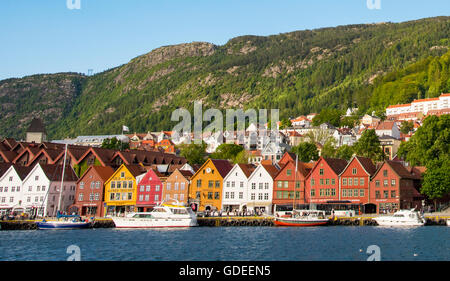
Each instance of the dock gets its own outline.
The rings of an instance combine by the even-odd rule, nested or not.
[[[198,217],[197,219],[199,227],[236,227],[243,226],[250,227],[261,226],[270,227],[274,226],[273,217],[267,217],[247,216],[243,217],[233,216],[215,216],[213,217]],[[328,225],[339,226],[376,226],[375,216],[370,217],[368,216],[356,216],[354,217],[337,217],[329,221]],[[5,221],[0,221],[0,230],[36,230],[37,228],[35,220],[9,220]],[[446,226],[447,219],[450,219],[450,216],[425,216],[426,222],[425,226]],[[114,228],[115,226],[111,218],[96,218],[91,228]]]

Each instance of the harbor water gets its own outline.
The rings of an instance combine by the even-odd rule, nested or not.
[[[379,259],[383,261],[450,261],[450,227],[434,226],[407,228],[388,228],[376,226],[354,227],[325,226],[327,227],[198,227],[178,229],[115,229],[55,230],[0,231],[0,261],[64,261],[71,257],[74,248],[79,250],[79,259],[85,261],[365,261],[372,255],[368,249],[378,248]]]

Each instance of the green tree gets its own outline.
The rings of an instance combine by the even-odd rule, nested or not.
[[[129,143],[124,143],[115,137],[112,138],[108,138],[103,140],[101,147],[102,148],[112,149],[117,150],[122,150],[129,149]]]
[[[381,148],[379,139],[375,132],[376,131],[372,129],[364,131],[362,135],[358,141],[354,145],[354,152],[359,156],[370,158],[374,161],[383,160],[384,158],[384,153]]]
[[[298,155],[299,160],[303,162],[308,162],[318,160],[319,156],[319,154],[317,148],[315,144],[311,142],[303,142],[298,145],[299,146],[294,146],[291,151]]]
[[[322,148],[321,152],[321,156],[328,158],[334,158],[336,154],[336,140],[333,138],[329,138],[325,143]]]
[[[425,119],[423,124],[408,141],[401,144],[398,153],[401,156],[412,165],[419,165],[428,166],[429,162],[439,159],[449,154],[450,140],[450,115],[443,115],[439,117],[435,116],[430,116]]]
[[[436,210],[436,200],[445,196],[450,193],[450,159],[448,156],[443,159],[439,159],[435,160],[429,162],[427,169],[424,175],[422,186],[420,191],[430,199],[434,200]]]
[[[407,134],[412,131],[414,127],[414,123],[411,121],[404,121],[401,123],[400,130],[403,134]]]
[[[325,108],[317,115],[313,118],[313,124],[314,126],[318,126],[321,124],[325,123],[329,123],[336,127],[340,127],[341,121],[341,116],[343,115],[343,111],[337,109],[329,108]]]
[[[242,150],[235,156],[233,160],[232,160],[234,164],[248,164],[250,155],[249,154],[247,151],[243,150]]]
[[[336,156],[336,158],[344,159],[348,161],[351,159],[354,153],[354,148],[351,146],[347,145],[343,145],[338,148],[337,148],[335,156]]]
[[[235,158],[240,152],[244,150],[245,149],[241,146],[236,144],[231,144],[223,143],[218,146],[215,152],[210,155],[210,158],[215,159],[224,159],[231,160]]]
[[[203,140],[201,144],[190,143],[192,144],[182,144],[178,146],[178,147],[180,151],[180,155],[186,158],[187,162],[192,165],[193,164],[203,164],[206,160],[207,153],[206,152],[207,145]]]
[[[291,123],[289,119],[285,118],[281,120],[279,129],[281,130],[284,129],[291,127]]]

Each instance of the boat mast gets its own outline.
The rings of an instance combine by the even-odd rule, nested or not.
[[[63,166],[62,170],[62,174],[60,190],[58,204],[57,212],[58,210],[59,212],[61,205],[62,192],[64,179],[65,171],[66,160],[67,154],[67,149],[68,145],[66,142],[65,150]]]

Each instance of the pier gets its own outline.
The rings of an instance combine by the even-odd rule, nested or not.
[[[223,216],[213,217],[198,217],[197,219],[199,227],[219,227],[260,226],[265,226],[269,227],[274,226],[273,217],[263,217],[249,216],[245,217]],[[370,217],[357,216],[353,217],[337,217],[329,221],[328,225],[339,226],[375,226],[378,224],[373,219],[375,216]],[[34,220],[8,220],[6,221],[0,221],[0,230],[38,230]],[[425,216],[426,222],[425,226],[446,226],[446,220],[450,218],[450,216],[437,216]],[[99,218],[94,220],[91,228],[114,228],[115,226],[113,221],[109,218]]]

